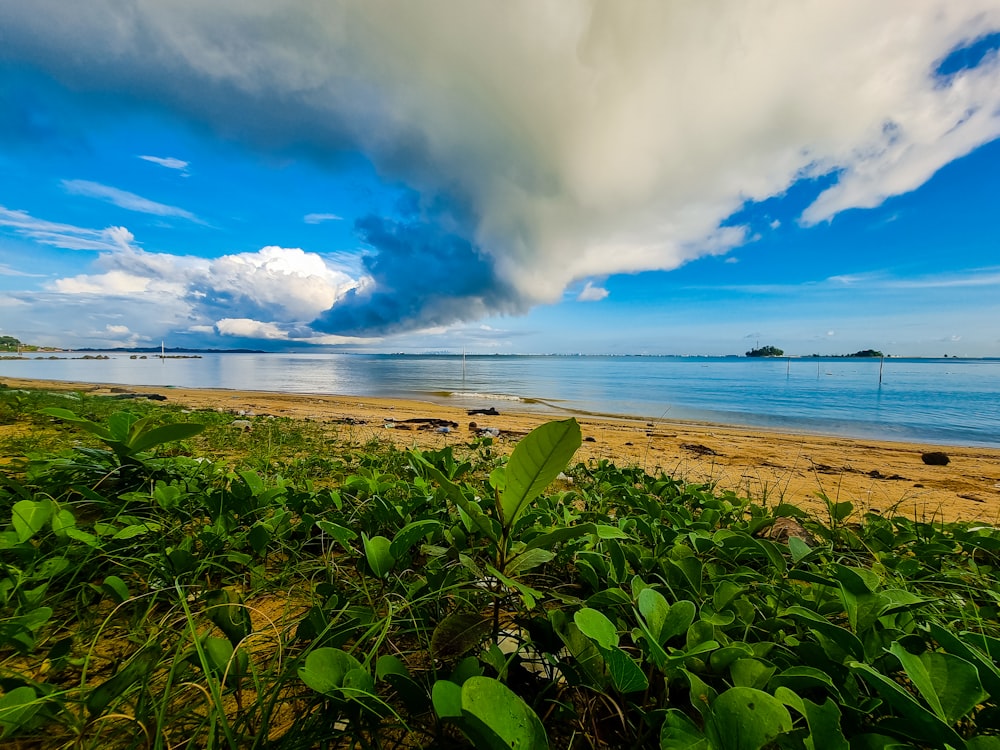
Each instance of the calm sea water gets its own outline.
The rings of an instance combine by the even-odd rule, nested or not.
[[[564,411],[712,422],[815,433],[946,444],[1000,447],[1000,360],[885,359],[880,386],[878,360],[838,359],[748,359],[744,358],[492,356],[313,354],[204,354],[200,359],[131,359],[128,354],[110,353],[110,360],[82,360],[63,353],[56,359],[0,360],[0,376],[171,387],[192,387],[416,398],[470,407]]]

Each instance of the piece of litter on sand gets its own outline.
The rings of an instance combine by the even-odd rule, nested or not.
[[[439,433],[443,434],[447,434],[451,432],[451,428],[447,426],[443,426],[438,428],[437,428],[436,432]]]

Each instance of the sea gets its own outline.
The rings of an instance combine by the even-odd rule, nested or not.
[[[0,359],[0,376],[147,386],[226,389],[418,399],[467,408],[488,408],[568,414],[637,417],[651,422],[681,420],[806,433],[959,446],[1000,447],[1000,359],[755,358],[735,357],[443,355],[311,353],[204,353],[193,359],[106,352],[107,359],[84,359],[81,353],[63,352],[56,354],[28,354],[26,359]]]

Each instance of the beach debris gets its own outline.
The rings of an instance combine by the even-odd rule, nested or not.
[[[590,442],[597,443],[596,438],[595,438],[591,436],[588,436],[583,438],[583,442]]]
[[[249,420],[243,419],[236,419],[231,422],[230,426],[244,431],[248,431],[252,428],[252,424]]]
[[[471,416],[476,415],[499,416],[500,414],[495,407],[490,407],[486,409],[482,408],[478,409],[472,409],[467,411],[467,414]]]
[[[927,465],[942,466],[948,465],[950,462],[950,458],[946,453],[938,451],[933,451],[931,452],[924,452],[921,456],[923,463]]]
[[[474,421],[470,421],[468,425],[468,429],[471,431],[476,431],[478,428],[478,423]]]
[[[448,434],[451,432],[451,428],[447,426],[438,427],[435,431],[440,434]]]
[[[491,427],[486,427],[479,430],[479,435],[485,437],[489,437],[498,438],[502,432],[499,428]]]
[[[439,418],[413,418],[401,420],[388,417],[384,419],[384,427],[387,429],[411,429],[411,425],[415,425],[417,430],[428,430],[446,427],[450,429],[458,428],[459,424],[453,421]]]
[[[715,456],[719,455],[716,451],[702,444],[694,443],[683,443],[679,446],[683,449],[700,455]]]
[[[112,395],[105,396],[105,398],[116,400],[144,399],[156,401],[166,401],[167,397],[162,395],[153,393],[149,394],[130,392],[117,392]]]
[[[812,533],[805,529],[797,519],[786,517],[779,517],[771,524],[758,531],[755,536],[786,544],[791,537],[797,537],[808,545],[814,545],[816,540]]]

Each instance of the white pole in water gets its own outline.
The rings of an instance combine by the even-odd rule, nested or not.
[[[879,386],[881,386],[883,377],[884,357],[883,355],[880,359],[879,382]]]

